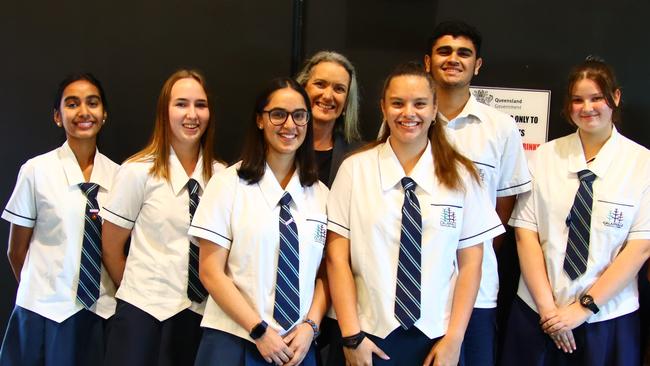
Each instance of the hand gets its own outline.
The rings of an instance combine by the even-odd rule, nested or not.
[[[554,333],[549,335],[554,342],[558,349],[560,349],[566,353],[571,353],[577,349],[573,335],[572,330],[562,331]]]
[[[361,344],[355,349],[344,347],[343,348],[344,353],[346,361],[346,366],[372,366],[372,354],[374,353],[380,358],[384,360],[390,360],[389,356],[387,355],[378,347],[367,337],[362,340]]]
[[[293,352],[285,343],[276,331],[269,326],[263,336],[254,341],[258,350],[266,362],[280,366],[289,361],[294,356]]]
[[[447,336],[443,336],[431,349],[424,361],[423,366],[427,366],[431,365],[435,366],[458,365],[462,341],[454,340]]]
[[[307,323],[303,323],[299,324],[288,334],[283,339],[285,343],[294,354],[290,361],[283,366],[294,366],[301,363],[309,350],[314,338],[314,332],[311,326]]]
[[[585,308],[577,302],[575,302],[567,306],[557,309],[554,315],[550,317],[542,318],[540,322],[543,331],[547,334],[553,334],[557,332],[565,332],[574,329],[584,323],[592,314],[589,310]]]

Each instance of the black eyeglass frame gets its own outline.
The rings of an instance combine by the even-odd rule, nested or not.
[[[305,109],[301,108],[290,112],[283,108],[274,108],[270,110],[263,110],[262,113],[267,113],[270,123],[275,126],[280,126],[286,123],[290,114],[294,123],[298,126],[304,126],[308,124],[311,119],[311,114]],[[275,123],[271,117],[271,113],[276,111],[282,111],[286,113],[285,119],[280,123]],[[307,115],[304,123],[297,122],[293,114],[297,112],[303,112]]]

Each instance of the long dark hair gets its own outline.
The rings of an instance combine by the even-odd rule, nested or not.
[[[266,157],[268,145],[264,137],[264,131],[258,128],[257,120],[266,108],[273,93],[278,90],[288,88],[297,91],[303,98],[309,116],[311,116],[311,106],[309,98],[303,87],[291,78],[277,78],[272,80],[258,95],[255,102],[254,111],[249,126],[241,156],[242,163],[238,171],[238,176],[249,184],[253,184],[259,182],[265,173]],[[299,171],[300,182],[302,186],[310,186],[318,180],[318,174],[313,147],[313,124],[311,120],[306,125],[306,134],[305,139],[296,152],[294,162]]]

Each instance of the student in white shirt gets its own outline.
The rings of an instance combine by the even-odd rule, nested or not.
[[[187,232],[193,207],[192,198],[197,200],[212,174],[221,167],[213,158],[214,123],[211,118],[210,105],[203,76],[192,70],[179,70],[170,76],[163,85],[158,101],[154,131],[148,145],[121,165],[115,181],[114,191],[102,209],[105,220],[103,235],[104,261],[110,275],[118,289],[116,314],[108,343],[105,365],[189,365],[193,363],[201,335],[200,322],[205,304],[205,295],[198,279],[198,247],[191,243]],[[131,239],[128,256],[123,252],[129,235]]]
[[[22,166],[12,195],[1,217],[11,223],[8,255],[9,261],[18,283],[16,305],[9,321],[0,353],[0,366],[53,365],[58,366],[100,364],[103,356],[106,321],[113,315],[115,306],[114,287],[101,263],[99,235],[92,241],[84,239],[84,229],[95,230],[102,228],[97,205],[105,202],[118,166],[99,152],[96,145],[97,135],[106,121],[108,108],[104,91],[99,81],[89,73],[68,75],[59,85],[54,102],[54,123],[65,131],[66,141],[61,147],[29,160]],[[82,263],[86,249],[95,253],[95,262]],[[91,274],[81,281],[83,270]]]
[[[341,165],[328,199],[328,220],[327,269],[332,299],[343,337],[343,350],[348,365],[454,365],[458,363],[461,344],[477,293],[481,274],[482,242],[503,232],[503,228],[487,196],[480,187],[479,178],[472,162],[458,153],[447,141],[443,126],[435,122],[437,108],[433,80],[420,64],[410,63],[398,67],[385,81],[381,105],[387,127],[379,141],[371,147],[348,158]],[[404,240],[414,236],[413,231],[402,229],[402,219],[415,217],[404,213],[407,207],[405,188],[411,179],[415,184],[414,194],[419,203],[421,242],[417,253],[405,250]],[[399,293],[405,286],[399,275],[406,273],[406,278],[418,278],[413,272],[403,270],[402,258],[420,258],[421,279],[413,281],[420,290],[420,296],[410,290],[411,299],[420,298],[420,315],[411,307],[398,306],[405,302]],[[408,324],[398,312],[412,313],[412,324]]]
[[[517,244],[522,273],[517,297],[510,316],[503,359],[505,365],[640,365],[640,353],[637,276],[639,270],[650,254],[650,154],[647,149],[621,135],[614,126],[620,119],[621,90],[610,67],[600,60],[589,58],[570,73],[564,112],[570,121],[577,126],[577,132],[540,146],[530,164],[533,181],[532,191],[520,196],[510,222],[516,228]],[[574,200],[579,208],[574,208]]]
[[[201,278],[210,294],[202,323],[204,331],[195,366],[212,365],[246,366],[274,364],[288,366],[317,364],[313,339],[318,335],[318,326],[328,304],[322,279],[318,276],[326,235],[326,217],[325,212],[327,189],[319,180],[313,150],[313,129],[308,97],[303,88],[290,78],[274,79],[258,96],[240,162],[215,176],[209,183],[192,223],[189,233],[198,239],[201,247]],[[284,224],[294,227],[288,233]]]
[[[479,73],[483,60],[481,53],[482,36],[476,28],[461,21],[452,20],[439,23],[434,29],[428,43],[424,58],[426,68],[435,80],[439,107],[438,120],[445,125],[450,139],[458,151],[474,162],[481,178],[482,184],[504,225],[510,217],[517,194],[530,190],[530,179],[519,130],[511,116],[479,102],[470,92],[470,82]],[[499,281],[496,252],[506,236],[502,235],[485,242],[481,283],[461,352],[461,365],[474,366],[493,366],[496,361],[497,327],[497,298],[499,291]]]

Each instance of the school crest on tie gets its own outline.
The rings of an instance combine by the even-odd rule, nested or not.
[[[606,220],[602,222],[605,226],[617,228],[621,228],[623,225],[624,216],[622,211],[621,211],[617,208],[613,208],[615,209],[610,210]]]
[[[442,210],[440,218],[440,225],[445,227],[456,228],[457,220],[455,211],[450,207],[447,207]]]
[[[325,245],[326,238],[327,234],[327,229],[325,224],[321,223],[317,223],[314,233],[314,241],[323,245]]]

